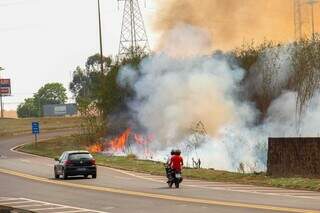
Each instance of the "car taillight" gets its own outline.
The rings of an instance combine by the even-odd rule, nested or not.
[[[65,161],[65,165],[72,165],[72,162],[70,160],[66,160],[68,161]]]
[[[96,160],[95,159],[91,159],[90,161],[92,165],[96,165]]]

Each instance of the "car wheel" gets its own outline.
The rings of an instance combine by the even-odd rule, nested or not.
[[[56,180],[57,178],[58,180],[59,176],[57,173],[55,167],[54,169],[54,176]]]
[[[64,169],[62,172],[62,177],[63,179],[67,179],[68,177]]]
[[[56,180],[57,178],[58,180],[59,176],[57,173],[56,175],[56,171],[54,175]]]
[[[92,177],[94,180],[97,176],[97,174],[93,174]]]

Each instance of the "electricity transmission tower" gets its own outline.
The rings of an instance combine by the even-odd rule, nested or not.
[[[301,0],[293,0],[294,8],[294,27],[295,39],[298,40],[302,38],[302,23],[301,6]]]
[[[142,50],[148,52],[150,51],[149,43],[148,40],[143,19],[140,8],[139,0],[117,0],[120,1],[124,1],[124,6],[122,23],[120,39],[119,50],[119,56],[130,55],[134,55],[137,51]]]

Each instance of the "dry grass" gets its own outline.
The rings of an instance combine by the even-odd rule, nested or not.
[[[280,96],[282,90],[289,90],[297,92],[297,114],[301,115],[311,99],[320,88],[320,37],[319,35],[314,39],[305,39],[289,44],[279,44],[266,41],[260,45],[256,45],[253,43],[248,43],[233,51],[231,55],[234,56],[239,65],[246,71],[242,85],[248,93],[245,97],[249,97],[250,101],[254,102],[261,113],[261,119],[263,119],[266,114],[271,102]],[[284,72],[290,73],[287,77],[286,82],[280,82],[283,84],[279,86],[278,77],[279,75],[283,75]],[[285,63],[287,63],[285,67],[280,67]]]
[[[61,118],[34,118],[18,119],[6,118],[0,119],[0,137],[3,136],[10,136],[12,135],[31,132],[31,122],[36,121],[40,122],[40,127],[41,131],[56,130],[58,129],[73,128],[79,127],[80,123],[80,118],[76,117],[69,117],[63,118],[65,117]]]

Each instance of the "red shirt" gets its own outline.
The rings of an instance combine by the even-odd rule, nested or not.
[[[172,169],[179,171],[181,171],[181,170],[183,163],[183,159],[182,157],[177,155],[173,155],[171,158],[170,165]]]

